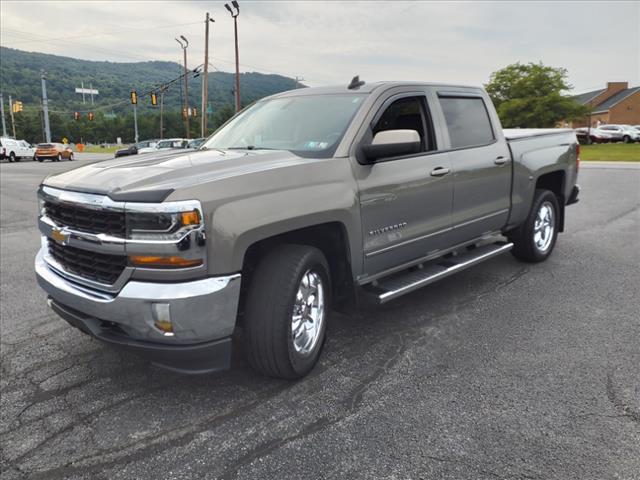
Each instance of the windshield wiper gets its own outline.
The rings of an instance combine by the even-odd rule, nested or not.
[[[223,155],[227,153],[223,150],[224,149],[205,147],[207,146],[203,146],[196,149],[197,150],[201,151],[210,150],[215,150],[223,154]]]

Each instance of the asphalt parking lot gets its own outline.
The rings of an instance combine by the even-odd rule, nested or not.
[[[186,377],[164,372],[131,355],[107,348],[72,328],[49,311],[33,274],[33,259],[40,242],[36,224],[36,185],[47,174],[100,158],[72,162],[0,164],[1,224],[1,378],[0,421],[2,478],[58,479],[201,478],[283,479],[358,478],[411,479],[640,479],[640,164],[584,164],[580,172],[581,202],[567,210],[567,232],[561,235],[554,255],[544,264],[527,265],[505,255],[379,308],[348,315],[333,314],[321,363],[308,378],[294,384],[260,377],[248,368],[238,346],[231,371],[212,376]]]

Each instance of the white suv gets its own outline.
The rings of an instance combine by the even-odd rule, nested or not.
[[[640,132],[636,129],[629,125],[620,125],[611,124],[599,126],[599,129],[613,135],[615,141],[620,140],[625,143],[638,142],[640,141]]]

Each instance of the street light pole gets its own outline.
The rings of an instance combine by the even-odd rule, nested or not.
[[[189,139],[190,138],[189,131],[189,110],[188,87],[188,80],[187,57],[187,48],[189,44],[188,40],[184,36],[180,35],[180,40],[177,38],[175,39],[180,45],[183,51],[184,65],[184,111],[183,111],[185,119],[186,138]]]
[[[235,96],[236,112],[240,111],[241,107],[240,96],[239,66],[239,54],[238,39],[237,22],[237,18],[240,12],[238,2],[234,0],[231,2],[236,12],[228,5],[230,4],[225,4],[225,8],[229,11],[234,21],[235,54],[236,71],[235,80]]]
[[[205,137],[207,134],[207,125],[208,87],[208,76],[209,54],[209,23],[215,22],[215,20],[211,18],[207,11],[205,22],[205,43],[204,66],[202,85],[201,119],[201,137]]]

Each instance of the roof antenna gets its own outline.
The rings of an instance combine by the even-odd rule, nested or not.
[[[355,75],[348,86],[348,89],[353,90],[353,89],[357,89],[364,85],[366,81],[362,81],[359,79],[359,75]]]

